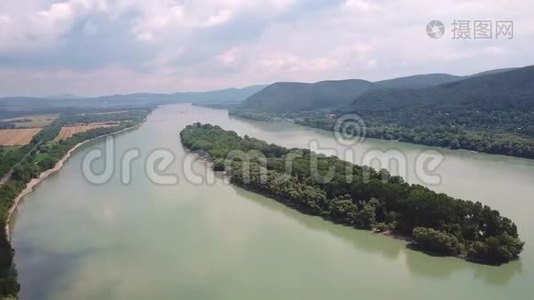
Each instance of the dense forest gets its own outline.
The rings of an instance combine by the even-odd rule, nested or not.
[[[7,182],[0,185],[0,225],[2,229],[0,233],[0,296],[16,296],[20,288],[17,279],[16,271],[13,261],[14,252],[4,230],[10,209],[14,200],[22,191],[30,180],[37,177],[43,172],[54,167],[63,156],[78,143],[131,127],[143,121],[151,110],[139,110],[124,112],[115,112],[103,114],[80,114],[71,111],[41,130],[28,145],[21,147],[0,148],[0,169],[2,177],[12,170]],[[104,121],[121,121],[115,126],[98,128],[76,134],[68,139],[58,142],[54,140],[63,126],[69,124],[75,124],[87,122],[101,122]]]
[[[333,131],[338,118],[347,114],[356,114],[366,121],[367,129],[367,137],[393,140],[426,145],[469,150],[494,154],[501,154],[529,158],[534,158],[534,84],[534,66],[522,68],[481,74],[434,86],[422,88],[396,88],[407,81],[396,80],[385,85],[376,83],[361,95],[355,95],[352,103],[344,107],[326,111],[322,109],[293,111],[290,106],[286,111],[280,106],[277,111],[249,107],[238,107],[231,110],[231,115],[258,120],[292,119],[299,124]],[[419,81],[429,79],[424,76],[415,78]]]
[[[399,113],[384,114],[358,114],[366,117],[366,137],[379,139],[394,140],[422,145],[443,147],[453,149],[462,149],[486,153],[507,155],[528,158],[534,158],[534,136],[532,136],[533,127],[525,124],[534,124],[534,113],[518,113],[513,117],[501,117],[496,114],[492,114],[494,118],[501,118],[499,123],[492,123],[492,129],[480,122],[476,128],[474,123],[484,117],[469,119],[459,125],[455,120],[460,119],[464,111],[456,115],[447,115],[430,111],[421,113],[412,112],[412,116],[403,120],[391,121],[392,118],[399,119]],[[314,113],[309,113],[294,119],[297,124],[328,130],[335,130],[337,121],[322,114]],[[522,129],[526,134],[519,134],[507,129],[515,126]],[[489,114],[483,118],[492,118]],[[470,123],[473,127],[465,124]]]
[[[357,97],[370,90],[385,88],[396,88],[400,87],[404,88],[415,89],[429,87],[452,82],[462,79],[463,77],[446,74],[424,74],[397,78],[374,82],[356,79],[344,80],[331,80],[312,83],[288,82],[278,82],[270,85],[238,104],[235,109],[242,110],[249,110],[268,113],[280,113],[314,111],[328,109],[335,109],[350,105]]]
[[[359,95],[366,91],[372,85],[370,82],[362,80],[341,80],[339,81],[324,81],[311,84],[305,83],[281,82],[273,84],[254,94],[238,105],[238,109],[252,109],[266,112],[275,113],[324,109],[327,108],[338,108],[349,104]]]
[[[534,127],[526,124],[534,124],[534,112],[518,112],[514,115],[510,113],[493,113],[485,115],[484,119],[496,119],[500,120],[489,124],[480,122],[478,127],[470,127],[483,117],[462,119],[462,115],[469,114],[469,112],[461,111],[455,116],[445,113],[437,113],[433,111],[423,112],[411,112],[412,116],[403,120],[392,121],[399,118],[400,112],[393,112],[389,115],[385,113],[378,114],[374,113],[358,114],[363,117],[366,127],[366,137],[371,138],[400,141],[410,143],[454,149],[461,149],[492,154],[498,154],[528,158],[534,158]],[[275,114],[246,110],[230,110],[230,116],[238,117],[260,121],[278,121],[283,120],[293,122],[297,124],[326,130],[333,131],[340,127],[338,116],[344,116],[346,112],[310,112]],[[513,132],[512,128],[521,129],[522,133]]]
[[[462,200],[436,193],[425,187],[406,183],[401,177],[391,175],[385,170],[377,170],[352,164],[334,157],[326,157],[304,149],[288,149],[247,136],[241,137],[232,131],[226,131],[217,126],[196,123],[185,128],[180,134],[183,145],[190,150],[200,152],[211,157],[215,171],[226,171],[232,183],[249,190],[264,194],[304,213],[322,217],[333,222],[362,229],[390,232],[407,237],[411,240],[410,246],[430,254],[461,257],[474,262],[499,265],[517,258],[523,249],[523,242],[519,239],[516,225],[509,219],[481,203]],[[336,172],[326,181],[320,174],[327,174],[331,167]],[[227,159],[236,150],[248,156],[240,155]]]

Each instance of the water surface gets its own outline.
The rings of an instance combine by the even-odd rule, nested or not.
[[[93,185],[85,180],[80,170],[84,154],[93,149],[103,147],[103,141],[92,142],[78,150],[59,173],[46,180],[22,204],[14,227],[13,240],[23,299],[355,299],[534,299],[534,233],[534,201],[534,161],[508,157],[440,149],[446,158],[436,172],[443,178],[441,184],[431,187],[436,191],[489,204],[516,222],[522,238],[527,244],[520,260],[500,267],[477,265],[454,258],[437,258],[406,249],[403,241],[329,223],[319,218],[303,215],[267,198],[227,185],[217,176],[214,184],[197,185],[187,181],[181,170],[186,152],[179,143],[178,132],[192,122],[210,122],[235,131],[289,147],[308,147],[311,140],[317,142],[321,148],[333,148],[342,153],[345,149],[327,132],[285,123],[264,123],[229,118],[226,111],[181,105],[159,107],[138,130],[117,136],[115,140],[115,155],[120,158],[128,149],[139,148],[143,157],[133,163],[132,182],[128,185],[122,184],[118,170],[106,185]],[[144,174],[144,159],[153,149],[171,149],[177,158],[168,172],[177,174],[180,183],[171,187],[154,184]],[[388,141],[367,140],[354,147],[356,159],[372,149],[397,149],[405,154],[410,166],[421,151],[434,148]],[[212,172],[204,161],[198,159],[193,166],[195,172],[205,174]],[[412,170],[407,175],[409,182],[420,182]]]

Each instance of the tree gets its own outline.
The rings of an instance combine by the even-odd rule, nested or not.
[[[355,225],[358,218],[358,208],[353,202],[349,195],[344,195],[333,200],[329,203],[328,208],[329,214],[329,218],[335,222],[348,225]]]
[[[412,235],[414,239],[414,242],[417,248],[433,252],[437,254],[444,255],[450,255],[455,256],[461,254],[463,251],[463,247],[455,236],[434,229],[421,227],[416,227],[413,231]]]
[[[524,243],[517,238],[515,238],[506,233],[499,236],[487,238],[485,241],[478,241],[473,243],[469,249],[467,255],[469,260],[480,262],[488,262],[494,264],[501,264],[517,258],[523,249]]]

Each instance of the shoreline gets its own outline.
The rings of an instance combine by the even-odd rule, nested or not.
[[[35,190],[33,189],[40,184],[46,179],[50,176],[61,170],[65,164],[75,151],[80,147],[90,142],[106,137],[111,136],[129,131],[139,127],[142,123],[121,130],[103,135],[87,140],[81,142],[72,147],[56,164],[54,167],[41,173],[37,178],[33,178],[27,183],[25,188],[21,191],[13,201],[13,203],[8,211],[7,217],[4,230],[8,241],[11,242],[11,232],[12,228],[11,223],[16,212],[24,197],[25,197]]]
[[[402,141],[398,139],[388,139],[376,137],[368,136],[364,140],[370,139],[379,141],[396,142],[414,146],[427,147],[439,150],[444,150],[454,152],[463,152],[471,154],[487,155],[496,156],[504,158],[521,159],[534,160],[534,157],[515,155],[505,154],[496,152],[492,152],[478,151],[470,149],[464,148],[452,148],[443,146],[435,145],[431,145],[406,141]],[[329,134],[333,133],[336,131],[320,127],[308,125],[309,124],[295,122],[295,119],[287,118],[283,118],[280,120],[273,119],[265,120],[253,118],[248,117],[240,115],[231,115],[231,116],[245,120],[249,121],[260,122],[272,123],[281,122],[287,122],[308,128],[313,129],[324,131]],[[220,108],[206,107],[212,109],[227,110],[230,114],[230,110],[227,108]]]

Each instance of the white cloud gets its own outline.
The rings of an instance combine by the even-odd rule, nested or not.
[[[77,94],[101,94],[142,90],[153,91],[202,90],[271,82],[280,80],[315,81],[326,79],[353,78],[377,79],[417,73],[442,72],[466,74],[494,68],[532,64],[534,55],[534,7],[527,0],[509,1],[470,1],[442,0],[431,5],[417,0],[391,1],[352,0],[339,1],[317,0],[200,0],[190,1],[168,0],[25,0],[4,0],[0,5],[0,77],[3,94],[22,94],[31,83],[35,94],[55,94],[65,92]],[[447,36],[440,40],[429,39],[425,31],[426,23],[432,19],[443,20],[448,27],[454,19],[514,20],[515,39],[504,41],[456,41]],[[78,67],[81,56],[86,69]],[[65,86],[75,90],[65,91]]]
[[[237,49],[231,49],[227,51],[217,56],[216,55],[216,59],[221,65],[226,66],[231,66],[235,64],[237,59],[236,56]]]
[[[153,42],[159,38],[165,39],[170,31],[193,31],[222,25],[229,22],[238,15],[244,13],[256,15],[260,17],[270,16],[271,17],[284,12],[297,1],[291,0],[219,0],[206,0],[202,1],[193,1],[181,2],[167,1],[151,1],[149,5],[145,4],[131,4],[141,13],[141,17],[136,20],[135,25],[132,30],[133,33],[139,40]]]
[[[73,27],[76,21],[94,11],[105,11],[107,8],[106,0],[72,0],[70,1],[60,2],[54,3],[44,9],[13,15],[3,15],[0,21],[0,53],[4,51],[17,51],[22,50],[26,51],[43,47],[55,47],[58,40]]]
[[[345,9],[362,12],[372,12],[376,11],[380,9],[379,5],[373,2],[364,0],[346,0],[344,4]]]

